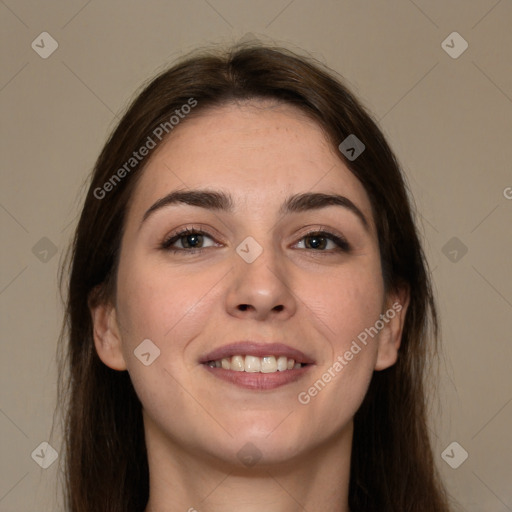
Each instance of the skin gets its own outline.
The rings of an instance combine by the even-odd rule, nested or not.
[[[386,295],[383,285],[377,236],[368,195],[333,149],[318,125],[292,106],[254,101],[214,108],[182,122],[152,156],[136,188],[129,208],[122,243],[115,301],[93,308],[95,346],[102,361],[112,369],[128,371],[142,404],[150,473],[150,498],[146,511],[248,512],[348,511],[348,488],[354,416],[365,395],[373,373],[395,364],[408,300],[406,291]],[[269,391],[248,390],[214,377],[197,361],[209,351],[237,340],[279,341],[303,351],[316,362],[300,380]],[[374,324],[397,300],[404,307],[365,347],[305,406],[298,401],[299,392],[307,391],[348,349],[359,334]],[[158,210],[141,223],[146,210],[170,191],[196,189],[217,189],[232,194],[236,206],[233,214],[178,203]],[[350,199],[368,219],[368,228],[347,208],[335,206],[282,216],[277,211],[287,196],[304,192],[338,193]],[[173,253],[159,247],[163,240],[184,227],[199,227],[210,234],[203,239],[203,253]],[[336,251],[336,243],[326,240],[327,246],[311,249],[311,237],[304,238],[308,230],[322,228],[343,234],[351,246],[350,252]],[[235,250],[247,236],[253,237],[264,250],[254,262],[246,263]],[[134,349],[147,338],[160,349],[160,356],[147,367],[134,355]],[[245,466],[236,455],[249,441],[261,459],[253,466]],[[173,247],[182,248],[189,239],[180,239]]]

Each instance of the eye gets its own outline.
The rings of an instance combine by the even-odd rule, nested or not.
[[[161,244],[161,249],[176,253],[180,252],[190,254],[200,252],[204,249],[211,247],[218,246],[213,237],[201,229],[187,228],[167,237]],[[308,249],[317,252],[324,252],[329,253],[341,251],[345,252],[349,252],[351,247],[344,237],[335,234],[328,231],[320,230],[308,232],[296,245],[299,249]],[[204,245],[208,238],[212,242],[208,245]]]
[[[162,249],[168,250],[174,252],[198,252],[207,247],[210,247],[216,245],[212,237],[204,231],[200,230],[188,228],[173,234],[161,243]],[[209,245],[204,245],[206,239],[210,239],[213,243]],[[177,242],[182,247],[174,247]]]
[[[306,234],[297,244],[303,244],[303,247],[298,247],[302,249],[311,249],[320,252],[326,252],[339,251],[350,252],[350,246],[346,239],[327,231],[313,231]],[[331,246],[329,249],[329,243],[330,242]]]

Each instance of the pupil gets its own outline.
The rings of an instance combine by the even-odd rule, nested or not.
[[[324,247],[324,243],[321,242],[326,240],[323,239],[323,237],[312,236],[308,239],[310,239],[310,243],[309,245],[313,247],[311,248],[315,248]]]
[[[197,245],[200,241],[200,237],[202,237],[202,235],[192,234],[193,235],[188,235],[186,236],[187,244],[185,245],[192,247],[196,247]]]

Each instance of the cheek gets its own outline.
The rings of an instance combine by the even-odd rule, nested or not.
[[[332,347],[332,357],[339,355],[349,348],[352,340],[356,338],[359,334],[375,324],[379,317],[384,303],[384,288],[380,270],[380,263],[369,259],[364,266],[356,262],[313,280],[309,279],[303,281],[299,294],[313,318],[317,320],[317,325],[322,326],[321,332]]]
[[[123,352],[128,355],[127,364],[133,359],[133,351],[144,339],[150,339],[161,351],[160,359],[171,366],[179,355],[181,359],[188,342],[196,337],[204,327],[211,312],[213,294],[209,292],[219,279],[216,272],[200,272],[170,271],[166,263],[149,264],[141,258],[139,262],[135,257],[122,263],[119,268],[117,309],[123,344]]]
[[[219,302],[219,296],[215,294],[215,286],[226,272],[220,271],[188,273],[172,270],[164,265],[148,265],[132,259],[119,267],[118,303],[117,307],[122,325],[122,349],[133,386],[147,416],[145,421],[154,423],[171,438],[177,439],[181,446],[189,445],[194,448],[194,443],[200,443],[202,451],[207,438],[212,435],[211,429],[205,433],[205,425],[211,420],[205,411],[201,393],[196,390],[199,366],[188,354],[189,346],[193,346],[193,341],[202,335],[215,307]],[[159,356],[147,367],[134,355],[134,350],[144,339],[150,339],[160,350]],[[223,430],[218,435],[225,435]]]
[[[298,402],[313,414],[322,416],[325,420],[324,427],[334,432],[340,425],[345,425],[356,412],[363,400],[372,377],[377,353],[377,336],[368,336],[368,330],[375,325],[382,311],[384,296],[384,289],[380,271],[380,264],[376,261],[368,261],[368,265],[351,265],[332,273],[328,278],[323,278],[310,283],[302,294],[308,298],[306,302],[321,326],[322,341],[326,349],[313,378],[307,384],[298,398]]]

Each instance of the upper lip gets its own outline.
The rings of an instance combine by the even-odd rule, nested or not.
[[[314,360],[299,350],[281,343],[262,343],[251,341],[239,341],[217,348],[210,352],[200,359],[200,363],[205,363],[218,360],[236,355],[249,355],[257,357],[274,356],[285,356],[290,359],[294,359],[296,363],[313,364]]]

